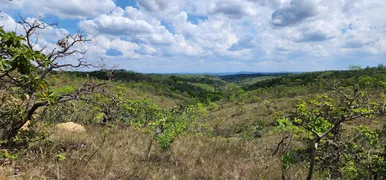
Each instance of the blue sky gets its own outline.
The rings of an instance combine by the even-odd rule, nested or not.
[[[210,0],[106,0],[73,0],[61,1],[55,0],[13,1],[3,0],[1,10],[0,25],[9,31],[17,31],[22,34],[21,28],[16,24],[19,14],[25,17],[38,18],[47,23],[59,22],[59,26],[50,28],[41,32],[40,45],[54,48],[56,41],[67,34],[72,34],[82,30],[95,39],[92,44],[85,44],[83,48],[88,49],[87,60],[92,61],[103,59],[108,66],[148,73],[189,72],[228,72],[247,71],[264,72],[287,71],[313,71],[333,69],[347,69],[350,65],[375,66],[381,63],[386,64],[386,1],[374,0]],[[70,57],[62,61],[73,61]]]

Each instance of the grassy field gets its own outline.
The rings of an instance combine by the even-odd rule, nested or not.
[[[98,96],[92,97],[112,107],[128,105],[127,113],[120,109],[112,111],[115,121],[103,123],[97,118],[102,114],[107,115],[102,106],[97,108],[95,104],[78,101],[72,101],[61,105],[45,107],[35,117],[39,120],[30,127],[33,132],[45,132],[45,139],[37,141],[30,139],[27,147],[10,150],[6,152],[18,154],[16,158],[2,154],[0,172],[0,179],[268,179],[305,179],[308,170],[306,160],[300,161],[288,167],[283,166],[283,155],[290,149],[304,149],[307,144],[296,138],[277,148],[281,141],[288,134],[275,131],[279,117],[287,116],[296,108],[300,101],[312,100],[316,96],[315,92],[322,91],[315,79],[309,79],[309,75],[292,75],[239,78],[236,82],[227,82],[219,78],[210,76],[178,75],[169,76],[163,75],[141,75],[142,80],[118,79],[108,83],[102,93],[112,96],[116,101],[103,100]],[[146,108],[153,110],[146,106],[130,106],[135,102],[141,102],[145,99],[149,100],[155,105],[154,109],[161,113],[168,112],[175,107],[192,107],[183,114],[177,114],[176,119],[184,119],[192,124],[185,132],[172,139],[168,148],[163,148],[162,144],[157,143],[152,130],[141,125],[137,126],[129,123],[126,116],[132,116],[139,119],[144,117],[136,111]],[[66,92],[87,80],[82,74],[63,73],[51,76],[49,81],[55,92]],[[345,123],[343,127],[344,135],[349,135],[358,125],[365,125],[375,130],[383,127],[386,122],[386,117],[380,116],[372,118],[360,118],[356,121]],[[71,121],[84,125],[87,131],[83,133],[67,133],[53,129],[54,124]],[[325,171],[317,170],[313,179],[326,179]],[[343,74],[334,76],[341,78],[341,82],[351,81],[352,75]],[[93,75],[100,81],[106,81],[100,77]],[[379,91],[373,91],[374,96]],[[328,90],[324,93],[331,94]]]

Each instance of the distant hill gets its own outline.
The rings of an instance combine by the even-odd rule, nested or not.
[[[223,89],[229,84],[216,76],[209,75],[187,74],[144,74],[131,71],[123,70],[115,70],[112,75],[112,81],[118,82],[135,83],[145,86],[149,89],[155,89],[162,94],[169,94],[172,92],[181,95],[194,101],[205,102],[217,101],[221,99],[224,95]],[[80,77],[88,76],[104,80],[109,80],[108,74],[106,70],[100,70],[102,71],[82,72],[66,72]]]
[[[293,74],[297,74],[302,72],[258,72],[244,71],[240,71],[238,72],[199,72],[195,73],[189,72],[184,72],[166,73],[145,73],[143,74],[161,75],[208,75],[220,77],[224,76],[235,75],[252,74],[270,75],[271,74],[288,74],[286,73]]]
[[[346,86],[351,84],[355,81],[360,81],[360,79],[356,80],[357,78],[362,77],[368,77],[374,81],[380,81],[378,82],[371,82],[375,85],[378,85],[385,80],[386,68],[382,65],[376,67],[369,67],[364,69],[358,70],[335,70],[327,71],[309,72],[294,74],[284,74],[280,76],[279,75],[275,78],[268,79],[244,86],[244,89],[248,91],[257,89],[262,88],[274,87],[279,86],[301,86],[310,85],[316,83],[321,83],[320,78],[327,79],[332,79],[340,81],[340,86]]]
[[[271,77],[283,76],[288,74],[290,73],[244,73],[240,74],[236,74],[228,75],[219,76],[219,78],[225,81],[230,82],[236,82],[242,80],[246,78],[264,77],[270,76]]]

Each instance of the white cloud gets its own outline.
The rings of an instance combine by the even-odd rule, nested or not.
[[[171,33],[166,27],[161,24],[161,20],[154,18],[152,15],[132,7],[127,7],[125,10],[118,8],[114,10],[111,14],[105,14],[90,20],[84,20],[79,23],[80,27],[89,33],[94,34],[106,35],[106,38],[113,39],[121,36],[124,40],[119,40],[123,43],[134,43],[138,44],[134,50],[137,54],[156,56],[175,56],[182,55],[191,56],[196,55],[202,52],[201,48],[187,43],[185,36]],[[105,43],[105,48],[112,48]],[[129,51],[129,48],[122,51],[125,55],[125,51]]]
[[[186,38],[187,42],[208,50],[208,53],[214,53],[209,51],[213,51],[222,54],[226,52],[229,47],[233,44],[237,42],[237,39],[234,33],[230,23],[227,19],[209,18],[208,20],[201,22],[197,24],[193,24],[187,20],[187,12],[181,12],[175,19],[172,24],[176,33],[180,34]]]
[[[10,16],[8,14],[1,12],[0,13],[0,26],[2,26],[3,27],[5,31],[14,31],[18,33],[16,34],[21,34],[23,31],[22,27]]]
[[[25,13],[30,14],[36,16],[43,16],[47,14],[55,15],[63,19],[84,19],[90,17],[94,17],[98,16],[102,13],[107,13],[116,7],[113,0],[68,0],[64,1],[50,0],[41,0],[25,1],[27,0],[15,1],[17,0],[11,1],[5,0],[1,3],[5,3],[4,8],[7,9],[21,9]]]
[[[39,29],[33,34],[31,35],[32,39],[38,38],[38,41],[42,40],[48,43],[54,43],[54,44],[59,40],[63,38],[70,33],[67,30],[62,28],[58,28],[54,26],[50,26],[46,24],[38,19],[34,18],[26,18],[25,20],[30,23],[32,24],[36,21],[40,24],[47,26],[43,29]],[[0,26],[3,26],[4,30],[7,31],[13,31],[17,32],[17,35],[20,35],[25,36],[25,31],[22,25],[17,22],[12,17],[5,13],[0,13]]]
[[[125,17],[119,16],[109,16],[104,14],[92,20],[88,20],[80,22],[80,26],[85,29],[89,32],[95,34],[100,33],[112,35],[128,35],[146,33],[144,34],[152,33],[152,25],[143,20],[133,20]]]
[[[167,1],[159,0],[136,0],[137,7],[117,7],[112,0],[90,0],[82,1],[83,6],[79,6],[80,1],[73,0],[65,1],[59,6],[52,0],[45,1],[39,0],[28,3],[13,1],[4,4],[5,9],[18,10],[31,15],[48,14],[56,15],[63,19],[79,19],[79,28],[84,29],[90,36],[97,35],[97,45],[89,47],[93,58],[103,57],[126,68],[144,71],[181,71],[185,70],[194,71],[219,71],[227,68],[229,71],[256,70],[293,70],[341,68],[349,64],[356,54],[364,62],[371,59],[381,59],[386,52],[386,1],[372,0],[212,0],[171,0]],[[44,33],[47,37],[47,43],[55,42],[55,37],[69,32],[63,29],[53,28]],[[8,31],[16,29],[13,18],[7,17],[0,20],[0,24],[7,24]]]
[[[337,37],[340,33],[339,29],[333,25],[322,20],[319,20],[311,22],[304,27],[300,27],[300,36],[295,39],[296,41],[301,42],[314,42],[323,41]]]
[[[176,0],[166,0],[168,1],[162,0],[138,0],[137,2],[138,6],[139,6],[144,9],[151,12],[174,12],[179,10],[180,1]]]
[[[158,34],[162,34],[162,37],[167,36],[170,34],[165,27],[161,25],[160,21],[132,7],[127,7],[125,10],[118,8],[114,10],[111,14],[103,14],[93,19],[81,21],[79,24],[80,27],[90,33],[95,34],[104,34],[112,36],[129,36],[133,38],[141,39],[141,35],[151,36],[152,34],[156,34],[153,38],[155,42],[161,38],[156,36]]]
[[[314,1],[306,0],[291,0],[290,6],[288,7],[281,8],[272,13],[272,24],[276,26],[286,26],[293,25],[299,23],[307,18],[314,16],[318,13],[317,6],[315,2]]]
[[[256,11],[254,4],[251,2],[245,1],[241,1],[228,0],[224,1],[217,1],[215,5],[211,11],[211,13],[216,14],[221,14],[231,18],[241,18],[245,16],[250,16],[255,14],[255,9]]]

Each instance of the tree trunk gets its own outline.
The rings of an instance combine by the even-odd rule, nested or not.
[[[309,169],[307,177],[307,180],[311,180],[312,179],[313,171],[315,163],[316,149],[318,144],[320,140],[318,140],[314,143],[314,147],[313,145],[311,149],[310,162]]]
[[[38,108],[44,106],[48,104],[49,103],[45,101],[43,102],[39,102],[35,103],[36,97],[35,99],[35,95],[31,95],[31,97],[29,101],[29,104],[25,111],[25,115],[21,120],[17,120],[13,121],[10,128],[4,132],[2,139],[3,140],[7,140],[9,144],[12,140],[12,139],[16,137],[19,131],[19,130],[27,121],[32,119],[32,115],[35,113]]]
[[[26,115],[23,119],[19,120],[15,120],[14,123],[13,121],[10,128],[4,132],[2,139],[2,140],[6,140],[9,143],[11,143],[13,139],[14,138],[16,137],[20,129],[27,121],[31,119],[33,113],[30,115]]]
[[[23,126],[26,121],[27,123],[27,120],[20,120],[22,121],[18,121],[14,123],[12,123],[11,127],[5,132],[3,136],[3,140],[7,140],[9,143],[18,133],[19,129]]]

